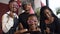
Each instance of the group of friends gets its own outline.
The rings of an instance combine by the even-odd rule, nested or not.
[[[22,10],[23,8],[24,12],[18,16],[15,12],[19,9],[19,7],[16,1],[9,1],[9,11],[5,13],[2,17],[2,28],[3,34],[60,34],[60,23],[58,18],[57,17],[49,7],[45,6],[41,7],[40,12],[40,19],[38,22],[38,18],[36,14],[34,13],[30,14],[29,12],[31,7],[32,7],[30,3],[23,3],[22,6]],[[38,26],[39,23],[41,25]],[[40,20],[40,23],[39,22]]]

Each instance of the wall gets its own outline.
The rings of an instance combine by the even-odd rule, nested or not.
[[[0,0],[0,3],[3,3],[8,4],[9,0]]]
[[[8,5],[6,4],[0,3],[0,34],[2,34],[2,15],[8,11]]]
[[[41,7],[41,5],[40,0],[34,0],[35,8],[35,9]]]

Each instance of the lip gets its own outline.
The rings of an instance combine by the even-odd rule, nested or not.
[[[13,9],[18,9],[15,7],[13,7]]]

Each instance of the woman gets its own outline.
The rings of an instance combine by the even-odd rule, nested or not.
[[[19,19],[18,19],[20,24],[21,22],[24,28],[28,28],[28,26],[26,22],[28,15],[31,14],[30,11],[32,7],[30,3],[28,2],[23,2],[22,5],[22,9],[25,11],[23,13],[19,15]]]
[[[40,11],[40,27],[42,31],[43,34],[46,34],[44,33],[49,34],[54,34],[52,33],[56,34],[60,34],[60,26],[59,28],[60,25],[59,20],[52,11],[49,7],[45,6],[41,8]]]
[[[38,28],[38,20],[36,15],[32,14],[30,15],[29,15],[27,20],[28,28],[29,31],[40,31],[40,28]]]
[[[18,5],[16,1],[10,0],[9,3],[9,11],[5,13],[2,17],[2,28],[3,34],[14,34],[14,32],[15,32],[18,25],[18,15],[16,14],[16,10],[17,11],[19,6]]]
[[[39,27],[38,29],[37,23],[38,25],[38,20],[36,16],[37,15],[32,14],[30,15],[29,15],[27,20],[28,28],[29,29],[22,29],[20,28],[20,30],[16,32],[16,34],[20,33],[25,34],[41,34],[41,31]],[[20,26],[21,28],[21,25],[24,26],[21,24]],[[22,27],[22,28],[23,28],[24,27]]]

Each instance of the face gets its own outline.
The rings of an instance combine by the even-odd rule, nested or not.
[[[36,16],[32,16],[30,17],[29,17],[27,22],[30,27],[33,28],[31,27],[35,28],[37,26],[38,22],[37,17]]]
[[[10,9],[12,12],[16,12],[19,6],[18,6],[17,2],[13,1],[15,2],[11,2],[9,5]]]
[[[48,17],[46,18],[51,18],[52,14],[51,16],[51,12],[47,9],[44,10],[46,11],[44,11],[46,16]]]
[[[31,7],[31,3],[27,4],[25,7],[26,9],[25,10],[29,11]]]

